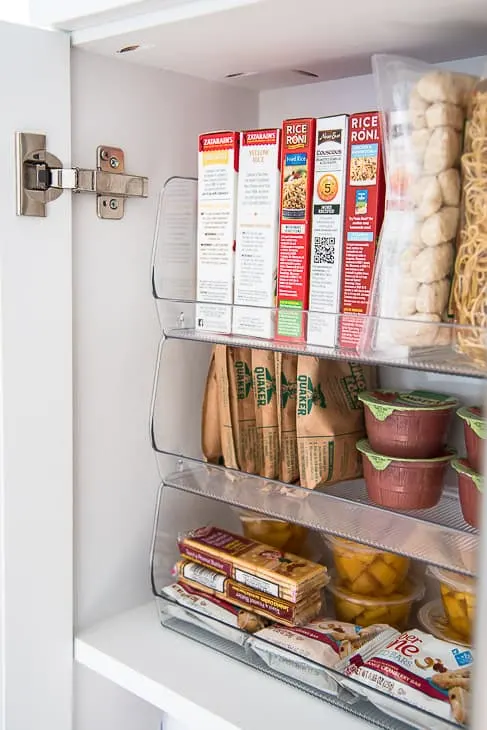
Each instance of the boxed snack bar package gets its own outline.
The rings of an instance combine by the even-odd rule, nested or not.
[[[321,590],[314,591],[297,603],[290,602],[262,592],[254,588],[241,584],[229,577],[191,561],[184,560],[178,562],[175,567],[179,582],[215,596],[242,608],[249,609],[261,616],[288,626],[301,625],[306,623],[318,615],[322,607]]]
[[[308,310],[310,241],[313,188],[314,156],[316,120],[312,118],[288,120],[284,122],[282,137],[281,194],[278,269],[278,315],[277,334],[279,338],[291,338],[304,339],[304,327],[302,310]]]
[[[327,618],[317,618],[305,626],[288,628],[274,624],[255,633],[249,640],[247,645],[265,661],[268,666],[277,671],[323,691],[337,695],[339,688],[337,677],[332,673],[327,673],[323,668],[333,669],[360,648],[362,656],[368,656],[381,647],[387,644],[395,633],[389,626],[378,624],[365,628]]]
[[[326,567],[289,553],[284,553],[272,547],[212,526],[205,526],[180,537],[178,543],[180,553],[182,557],[206,566],[231,578],[241,584],[296,604],[311,593],[321,589],[329,582]]]
[[[272,310],[275,305],[277,289],[277,254],[279,219],[280,163],[280,129],[260,129],[241,132],[238,191],[235,275],[233,325],[233,333],[272,339],[274,333],[275,316]]]
[[[362,475],[362,460],[356,449],[356,443],[365,433],[363,408],[357,394],[367,389],[374,376],[374,368],[344,361],[326,360],[308,356],[299,356],[297,375],[297,436],[300,482],[301,486],[310,488],[356,478]]]
[[[348,114],[317,119],[311,245],[309,308],[307,335],[307,341],[312,344],[333,347],[337,344],[337,339],[340,304],[343,251],[343,236],[348,144]]]
[[[360,651],[351,660],[344,673],[364,686],[362,691],[359,684],[354,684],[353,690],[362,693],[382,711],[396,718],[405,720],[421,730],[443,730],[452,721],[462,724],[468,724],[470,697],[470,688],[473,657],[471,650],[436,638],[419,630],[411,630],[395,637],[386,647],[367,659],[360,656]],[[378,691],[367,692],[366,686]]]
[[[233,299],[234,277],[234,249],[235,245],[239,134],[232,131],[223,131],[199,135],[198,174],[197,258],[197,288],[196,327],[200,329],[227,333],[231,332],[231,314]]]
[[[162,595],[170,600],[164,602],[159,609],[165,614],[169,613],[182,620],[204,628],[224,638],[243,645],[247,638],[243,632],[252,633],[265,627],[268,622],[263,618],[247,610],[238,608],[225,601],[198,590],[188,585],[176,583],[162,588]],[[175,606],[171,602],[175,602],[179,605]]]
[[[341,302],[341,313],[366,314],[370,296],[377,243],[384,215],[385,179],[383,166],[381,130],[379,112],[375,111],[350,115],[349,124],[348,178],[347,184]],[[356,349],[359,344],[362,328],[359,317],[342,317],[340,321],[340,345],[347,348]]]

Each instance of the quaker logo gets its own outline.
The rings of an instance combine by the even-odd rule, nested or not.
[[[342,137],[342,129],[336,129],[334,130],[322,130],[318,132],[318,139],[317,143],[318,145],[322,144],[326,142],[333,142],[341,145]]]
[[[290,399],[295,400],[297,393],[297,382],[293,380],[288,380],[283,372],[281,375],[281,402],[282,408],[286,407],[288,402]]]
[[[240,361],[236,361],[235,364],[237,388],[237,396],[238,400],[244,400],[249,396],[252,386],[252,373],[246,362]]]
[[[275,377],[273,377],[268,369],[260,366],[254,370],[256,391],[257,397],[257,406],[265,406],[269,404],[276,393],[276,382]]]
[[[300,375],[297,379],[298,393],[297,414],[301,416],[305,416],[311,413],[313,406],[321,408],[326,408],[326,402],[325,397],[321,389],[321,384],[319,383],[314,387],[311,377],[304,375]]]

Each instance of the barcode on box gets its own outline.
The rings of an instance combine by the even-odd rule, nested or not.
[[[326,264],[333,265],[335,261],[335,245],[336,241],[335,237],[314,237],[314,247],[313,264]]]

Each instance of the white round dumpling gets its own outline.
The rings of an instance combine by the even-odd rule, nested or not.
[[[450,168],[445,170],[438,175],[438,181],[441,191],[443,204],[447,206],[460,206],[460,201],[461,189],[460,174],[458,170],[454,168]]]
[[[428,140],[423,159],[423,169],[426,174],[436,175],[458,164],[461,149],[460,136],[452,127],[445,126],[433,129],[431,135]],[[412,136],[416,133],[412,132]]]
[[[426,314],[417,312],[409,317],[407,322],[394,322],[392,333],[395,342],[402,345],[414,347],[420,347],[429,346],[433,344],[438,335],[439,325],[441,318],[435,314]]]
[[[432,282],[431,284],[421,284],[418,293],[416,300],[416,310],[421,313],[434,313],[441,315],[447,306],[450,289],[450,281],[447,277],[441,280]]]
[[[419,79],[415,88],[418,94],[426,101],[432,104],[438,102],[448,102],[454,104],[458,104],[462,102],[464,94],[463,88],[459,82],[456,83],[455,74],[448,72],[435,70],[426,74]]]
[[[421,166],[423,165],[424,156],[432,135],[432,130],[425,127],[423,128],[413,130],[410,138],[414,157]]]
[[[419,218],[424,219],[436,213],[441,207],[443,201],[441,189],[437,177],[433,175],[419,177],[410,187],[411,198],[417,209],[417,214]]]
[[[418,255],[425,247],[421,242],[417,241],[418,242],[412,242],[410,246],[401,254],[400,261],[401,269],[404,274],[408,274],[411,270],[411,265],[413,261]]]
[[[415,86],[411,92],[409,99],[409,109],[417,111],[424,114],[430,103],[424,99],[418,92],[417,88]]]
[[[450,126],[458,131],[462,131],[464,123],[464,111],[460,106],[453,104],[442,102],[438,102],[429,106],[425,113],[426,124],[430,128],[435,128],[441,126]]]
[[[436,246],[427,247],[416,256],[411,263],[410,270],[411,276],[421,283],[430,283],[443,279],[449,275],[453,264],[454,252],[452,243],[443,243]]]
[[[459,218],[459,208],[446,206],[441,208],[438,212],[427,218],[424,222],[421,229],[421,239],[424,245],[429,246],[436,246],[442,243],[453,240],[456,236]]]

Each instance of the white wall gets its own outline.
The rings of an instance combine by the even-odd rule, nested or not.
[[[148,435],[148,416],[159,331],[150,284],[150,258],[158,192],[166,178],[174,174],[195,175],[197,134],[206,129],[256,125],[259,104],[255,93],[142,67],[74,50],[72,75],[73,165],[93,166],[97,144],[111,144],[125,148],[127,171],[150,177],[150,199],[127,201],[124,221],[98,221],[93,196],[76,196],[73,207],[74,253],[75,487],[76,625],[83,628],[114,614],[151,599],[148,575],[148,559],[156,495],[159,479]],[[132,700],[139,709],[138,729],[156,730],[154,712],[138,700],[104,689],[98,679],[78,674],[77,693],[77,730],[135,730],[130,707]],[[195,406],[182,400],[180,406],[187,411],[190,430]]]
[[[343,113],[352,113],[377,108],[377,101],[372,74],[354,77],[273,90],[264,91],[260,93],[259,111],[259,122],[261,126],[268,126],[279,125],[283,119],[301,116],[314,116],[318,117]],[[458,71],[480,75],[487,74],[487,56],[445,63],[440,65]]]
[[[0,20],[1,20],[13,23],[25,24],[29,24],[30,20],[30,15],[29,0],[15,0],[15,3],[10,0],[0,0]]]

